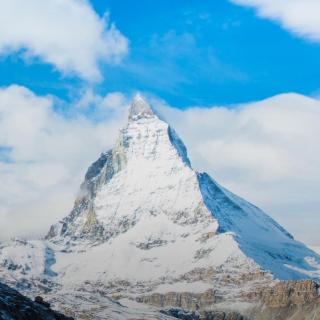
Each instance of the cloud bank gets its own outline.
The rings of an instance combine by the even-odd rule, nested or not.
[[[74,198],[88,165],[104,150],[110,147],[116,137],[118,128],[123,124],[123,115],[127,110],[125,99],[120,93],[112,93],[104,97],[100,97],[99,108],[94,107],[90,112],[94,112],[99,120],[93,121],[83,115],[84,110],[80,110],[74,114],[66,116],[58,113],[54,108],[55,99],[49,96],[43,97],[37,96],[26,88],[14,85],[9,87],[0,89],[0,230],[0,238],[9,238],[15,236],[24,236],[28,237],[39,236],[45,233],[49,225],[63,217],[72,207]]]
[[[284,28],[297,35],[319,43],[320,39],[320,21],[319,17],[320,7],[320,2],[317,0],[283,0],[279,1],[261,0],[231,0],[233,3],[249,7],[255,8],[259,16],[271,19],[281,24]]]
[[[183,111],[169,107],[162,103],[157,102],[158,108],[162,113],[176,129],[187,145],[194,168],[200,171],[206,171],[219,182],[232,191],[259,206],[275,218],[299,239],[315,244],[320,245],[320,239],[318,229],[320,222],[320,217],[319,213],[320,203],[319,195],[320,191],[320,147],[319,143],[320,129],[320,101],[296,94],[284,94],[259,102],[246,104],[232,108],[218,107],[206,108],[191,108]]]
[[[320,189],[320,147],[318,141],[320,134],[320,101],[295,94],[284,94],[264,101],[228,108],[224,107],[200,108],[195,107],[184,110],[178,110],[156,99],[152,101],[155,107],[174,127],[187,145],[194,168],[200,171],[207,171],[220,183],[259,206],[274,217],[299,239],[320,247],[318,227],[320,223],[319,209],[320,205],[319,193]],[[72,115],[61,114],[55,110],[55,98],[47,96],[40,97],[23,87],[11,86],[0,90],[0,187],[0,231],[1,239],[17,235],[24,236],[36,236],[43,235],[51,224],[68,214],[72,206],[74,198],[86,169],[102,152],[112,146],[120,128],[124,125],[127,116],[128,98],[120,92],[114,92],[102,97],[89,90],[83,94],[82,98],[74,103]]]
[[[37,58],[52,65],[63,74],[72,74],[91,81],[96,81],[100,79],[99,63],[118,63],[128,51],[128,41],[114,25],[109,23],[109,18],[107,14],[102,18],[97,15],[89,3],[85,0],[11,0],[1,2],[0,7],[0,56],[7,56],[14,53],[18,53],[26,59]]]

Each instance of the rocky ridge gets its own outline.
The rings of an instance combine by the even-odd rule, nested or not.
[[[55,311],[50,308],[50,304],[43,301],[40,296],[34,301],[33,301],[19,293],[18,291],[12,289],[6,285],[0,283],[0,319],[7,320],[73,320],[73,318],[65,316],[61,313]]]
[[[303,281],[281,281],[270,288],[266,288],[261,292],[259,294],[259,305],[253,308],[250,312],[251,318],[258,320],[268,320],[272,319],[283,320],[320,320],[320,300],[319,283],[311,280],[305,280]]]

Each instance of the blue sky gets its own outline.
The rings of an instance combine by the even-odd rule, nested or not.
[[[67,100],[73,99],[83,88],[92,87],[95,92],[102,94],[113,91],[119,91],[129,93],[137,90],[158,96],[177,107],[184,108],[192,105],[209,106],[218,104],[225,105],[258,100],[285,92],[294,92],[310,95],[317,94],[319,89],[320,67],[320,43],[298,36],[281,27],[277,21],[257,17],[255,9],[236,5],[226,0],[208,1],[164,1],[144,0],[138,1],[92,0],[91,3],[97,13],[102,17],[105,12],[109,12],[110,19],[129,41],[129,51],[119,64],[100,64],[103,80],[97,83],[89,84],[78,77],[62,75],[52,64],[47,64],[37,57],[33,57],[31,62],[20,58],[22,49],[13,54],[2,56],[0,66],[0,85],[5,86],[14,83],[27,86],[35,92],[41,94],[53,94]]]

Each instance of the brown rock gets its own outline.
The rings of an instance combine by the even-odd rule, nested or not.
[[[171,307],[176,307],[188,310],[196,310],[198,305],[200,309],[204,309],[209,306],[220,301],[220,298],[215,295],[215,291],[210,289],[202,293],[178,292],[180,293],[174,292],[170,292],[165,294],[155,293],[148,295],[141,296],[137,298],[137,301],[162,308]]]
[[[282,281],[278,283],[272,288],[263,292],[262,297],[262,302],[269,307],[276,308],[283,307],[287,307],[291,305],[303,305],[314,302],[319,299],[319,292],[318,294],[319,285],[315,282],[311,280],[306,280],[302,281]]]

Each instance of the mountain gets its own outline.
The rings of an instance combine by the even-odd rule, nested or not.
[[[29,242],[17,241],[0,247],[0,276],[8,282],[27,290],[31,283],[36,290],[44,291],[56,300],[57,292],[75,306],[75,295],[82,301],[87,301],[87,295],[104,299],[106,295],[116,299],[128,298],[162,307],[172,305],[194,310],[197,304],[202,308],[233,302],[234,307],[243,308],[250,302],[255,302],[263,288],[269,287],[281,280],[320,279],[320,256],[295,239],[282,227],[258,208],[227,190],[207,174],[195,172],[188,158],[186,147],[173,129],[155,113],[147,102],[139,95],[134,98],[129,113],[128,123],[121,131],[113,149],[103,153],[88,169],[71,213],[61,221],[51,227],[44,241]]]
[[[162,265],[164,269],[175,272],[189,269],[199,265],[219,266],[227,259],[245,262],[250,259],[249,266],[261,268],[272,273],[278,279],[295,279],[318,275],[316,265],[320,262],[319,257],[305,246],[294,240],[290,234],[262,211],[225,189],[205,173],[198,173],[192,170],[185,146],[172,128],[165,122],[159,119],[142,97],[137,96],[131,106],[128,125],[121,132],[113,149],[101,155],[99,159],[90,166],[72,212],[63,221],[52,227],[47,237],[52,241],[70,246],[80,244],[106,244],[106,253],[114,247],[123,248],[118,254],[124,256],[130,251],[132,267],[145,276],[143,265],[148,269],[153,265]],[[140,259],[150,254],[157,256],[156,261],[140,264]],[[174,251],[178,265],[174,266],[169,257]],[[123,267],[128,266],[126,261]]]

